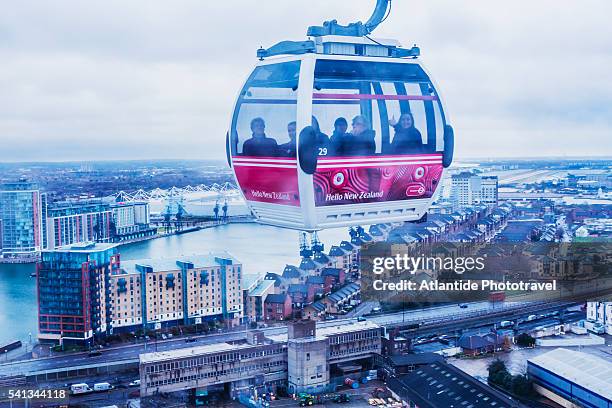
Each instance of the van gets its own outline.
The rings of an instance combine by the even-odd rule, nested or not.
[[[76,395],[88,393],[92,391],[86,383],[75,383],[77,384],[72,384],[70,387],[70,392],[72,395]]]
[[[114,388],[111,385],[111,384],[107,382],[100,382],[102,383],[98,383],[94,384],[93,390],[97,392],[108,391]]]

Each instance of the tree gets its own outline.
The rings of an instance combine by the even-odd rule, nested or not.
[[[512,378],[512,392],[520,396],[529,396],[532,392],[532,382],[527,375],[517,375]]]
[[[498,385],[506,389],[510,389],[512,385],[512,377],[507,368],[504,362],[499,359],[497,359],[489,364],[488,369],[489,374],[488,377],[488,382],[494,384]]]
[[[536,341],[533,337],[526,333],[521,333],[515,340],[516,344],[522,347],[532,347],[535,345]]]

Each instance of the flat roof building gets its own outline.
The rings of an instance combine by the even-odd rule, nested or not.
[[[538,393],[565,407],[573,407],[575,402],[580,406],[599,408],[608,408],[612,406],[612,363],[609,359],[605,359],[586,353],[560,348],[527,360],[529,376],[534,382],[534,388]]]
[[[381,327],[369,321],[345,323],[330,327],[316,328],[316,323],[312,321],[289,322],[288,334],[265,336],[259,330],[256,336],[247,336],[247,342],[219,343],[164,352],[140,354],[141,395],[145,397],[160,392],[172,392],[194,389],[203,389],[224,384],[228,386],[231,396],[235,397],[259,385],[275,385],[288,386],[290,392],[323,392],[330,384],[330,365],[340,363],[367,359],[381,352]]]
[[[509,398],[502,393],[485,384],[454,366],[442,361],[436,361],[417,367],[411,373],[397,377],[387,377],[387,386],[411,406],[416,406],[420,408],[448,408],[452,407],[471,408],[521,408],[525,406]]]
[[[132,330],[135,325],[162,330],[168,326],[180,324],[199,324],[208,320],[221,320],[239,322],[243,311],[243,301],[241,287],[242,264],[227,252],[218,252],[213,254],[184,256],[173,258],[149,259],[122,261],[120,269],[111,275],[110,290],[110,300],[115,311],[113,318],[113,326],[115,330]]]
[[[39,340],[64,344],[64,342],[86,345],[91,345],[95,335],[107,335],[111,327],[112,315],[108,294],[111,273],[119,267],[119,256],[116,244],[87,243],[61,247],[51,251],[42,251],[41,260],[37,269],[37,279],[39,314]]]

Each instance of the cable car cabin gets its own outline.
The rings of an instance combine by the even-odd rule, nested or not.
[[[229,151],[228,158],[238,184],[254,216],[262,223],[307,231],[361,224],[419,220],[426,214],[443,174],[443,170],[452,160],[452,129],[447,123],[439,95],[430,77],[416,59],[307,53],[302,55],[268,58],[257,65],[239,94],[233,114],[227,142]]]

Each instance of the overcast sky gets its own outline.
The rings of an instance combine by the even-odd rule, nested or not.
[[[306,27],[335,17],[342,23],[368,19],[376,0],[330,0],[112,1],[53,1],[16,0],[3,3],[0,20],[0,161],[180,158],[224,158],[224,138],[235,95],[256,62],[255,50],[285,39],[304,40]],[[422,59],[437,82],[455,130],[458,157],[559,156],[612,156],[612,1],[474,1],[393,0],[393,13],[375,32],[373,37],[394,38],[406,46],[416,44],[421,47]]]

